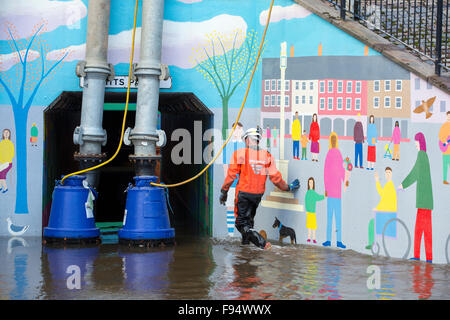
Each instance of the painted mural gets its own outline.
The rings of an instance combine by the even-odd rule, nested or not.
[[[225,206],[220,205],[218,198],[233,152],[242,147],[241,133],[259,125],[263,131],[262,145],[274,156],[278,170],[287,182],[299,178],[301,188],[295,192],[284,192],[268,183],[254,221],[256,230],[266,230],[268,238],[275,242],[279,239],[278,229],[272,227],[275,219],[295,230],[297,243],[353,250],[364,253],[431,260],[435,263],[447,263],[446,240],[450,234],[448,208],[450,153],[450,96],[290,0],[278,0],[274,8],[263,51],[237,131],[214,168],[211,202],[214,214],[213,235],[217,237],[241,237],[234,227],[234,199],[230,192]],[[42,212],[43,111],[62,91],[80,91],[79,81],[74,72],[77,62],[84,59],[88,1],[19,0],[5,6],[0,15],[0,218],[0,236],[22,231],[24,235],[40,235]],[[172,80],[171,92],[193,92],[214,114],[214,126],[221,134],[214,140],[221,142],[234,123],[254,64],[259,43],[266,22],[270,1],[206,1],[166,0],[165,5],[162,62],[168,64]],[[132,3],[112,0],[108,59],[114,66],[117,75],[127,75],[129,61],[133,15]],[[140,41],[140,21],[138,21],[136,49]],[[133,59],[140,61],[138,48]],[[283,58],[286,62],[283,69],[279,67]]]

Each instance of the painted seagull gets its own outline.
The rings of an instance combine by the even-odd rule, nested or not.
[[[6,220],[8,224],[8,230],[11,235],[16,236],[20,236],[22,235],[28,230],[29,226],[29,225],[24,226],[20,226],[14,225],[9,217]]]
[[[422,100],[422,104],[416,107],[413,112],[416,113],[420,113],[425,112],[426,114],[426,119],[430,118],[432,115],[432,113],[428,111],[433,104],[436,98],[436,96],[429,99],[425,102],[426,101]]]

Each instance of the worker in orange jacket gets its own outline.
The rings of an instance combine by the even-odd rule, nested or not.
[[[260,248],[267,249],[271,247],[270,243],[265,240],[257,231],[253,230],[256,210],[265,191],[265,185],[268,175],[271,182],[280,189],[284,191],[297,190],[300,186],[298,179],[295,179],[289,186],[282,178],[281,173],[277,170],[274,157],[266,150],[259,148],[259,142],[263,136],[260,127],[247,130],[242,137],[247,147],[236,150],[232,156],[224,183],[221,189],[220,202],[224,206],[227,199],[227,193],[234,180],[239,176],[238,182],[236,186],[235,207],[235,215],[236,219],[235,223],[236,229],[242,234],[242,244],[248,244],[251,242]]]

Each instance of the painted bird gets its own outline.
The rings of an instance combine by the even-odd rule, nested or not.
[[[420,113],[425,112],[426,114],[426,119],[430,118],[432,115],[432,113],[428,111],[433,104],[436,98],[436,96],[429,99],[425,102],[426,101],[422,100],[422,104],[415,108],[413,112],[416,113]]]
[[[16,236],[20,236],[22,235],[28,230],[29,226],[29,225],[24,226],[20,226],[14,225],[9,217],[6,220],[8,224],[8,230],[11,235]]]

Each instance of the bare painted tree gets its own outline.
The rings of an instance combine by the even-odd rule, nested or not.
[[[35,97],[39,89],[48,79],[57,66],[61,63],[68,53],[64,52],[56,62],[49,66],[48,62],[45,58],[45,54],[48,50],[46,42],[40,38],[40,32],[44,31],[45,23],[34,26],[30,37],[22,40],[15,40],[19,38],[16,34],[13,24],[9,24],[6,31],[9,35],[10,40],[11,52],[7,54],[0,55],[0,84],[9,98],[14,115],[16,142],[17,175],[15,213],[28,213],[27,174],[27,125],[28,113]],[[5,72],[12,68],[16,68],[16,77],[7,76]]]
[[[199,45],[194,51],[193,62],[195,61],[197,71],[201,73],[205,79],[209,81],[214,88],[218,91],[222,104],[222,131],[223,139],[226,139],[229,127],[228,122],[228,112],[230,99],[239,87],[247,83],[248,77],[253,68],[256,61],[259,44],[257,32],[253,30],[246,32],[237,29],[235,32],[227,35],[216,33],[210,34],[204,44]]]

